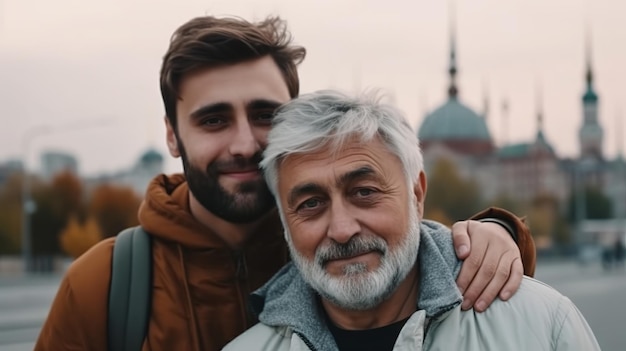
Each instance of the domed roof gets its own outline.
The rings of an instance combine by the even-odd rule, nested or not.
[[[151,163],[162,162],[163,160],[163,156],[157,151],[153,149],[150,149],[144,153],[140,158],[140,162],[144,164]]]
[[[484,118],[480,116],[472,110],[464,105],[455,98],[449,98],[446,103],[431,113],[425,118],[420,127],[418,133],[418,138],[423,142],[437,140],[468,140],[491,141],[491,137]]]
[[[591,86],[589,86],[583,96],[583,102],[586,103],[591,103],[596,102],[598,101],[598,97],[597,95]]]

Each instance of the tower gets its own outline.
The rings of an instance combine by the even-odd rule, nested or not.
[[[591,51],[591,39],[588,31],[586,41],[586,70],[585,74],[586,86],[585,91],[582,97],[583,117],[583,122],[579,131],[580,155],[580,159],[588,159],[603,160],[602,146],[603,138],[603,132],[602,128],[599,124],[598,117],[598,102],[599,98],[594,89],[594,76],[592,68]]]

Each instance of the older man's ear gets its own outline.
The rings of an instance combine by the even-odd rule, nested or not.
[[[419,175],[419,179],[414,186],[414,193],[416,197],[416,202],[417,200],[416,206],[418,210],[418,215],[420,220],[422,220],[424,215],[424,208],[426,192],[427,185],[426,184],[426,175],[422,170]]]

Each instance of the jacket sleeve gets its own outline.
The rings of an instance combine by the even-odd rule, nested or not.
[[[110,265],[112,249],[112,241],[106,240],[97,244],[72,263],[62,281],[49,311],[47,319],[43,325],[34,349],[36,351],[86,350],[101,351],[107,351],[106,329],[108,288],[110,279]]]
[[[506,210],[495,207],[490,207],[474,215],[469,219],[478,220],[486,218],[495,218],[508,224],[514,232],[513,234],[520,251],[522,262],[524,269],[524,274],[533,278],[535,272],[536,258],[536,251],[535,244],[530,231],[525,222],[525,217],[521,218]]]
[[[593,351],[601,349],[593,332],[581,313],[575,305],[568,299],[564,297],[565,302],[560,305],[560,314],[565,317],[557,324],[553,332],[553,338],[555,346],[554,351]]]

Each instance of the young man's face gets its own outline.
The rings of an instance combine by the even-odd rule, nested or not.
[[[243,223],[254,221],[274,207],[274,201],[262,177],[258,164],[265,148],[274,110],[282,104],[290,100],[288,89],[279,69],[271,57],[265,57],[232,65],[201,70],[184,77],[180,86],[180,98],[177,104],[177,130],[167,121],[167,142],[171,154],[176,157],[182,156],[185,174],[192,194],[208,211],[230,222]]]
[[[421,206],[424,197],[422,179],[415,189],[409,189],[401,162],[378,138],[366,144],[354,140],[338,152],[334,152],[327,147],[312,153],[290,155],[280,162],[278,176],[278,193],[292,255],[305,280],[326,299],[343,308],[361,310],[373,308],[392,293],[404,279],[415,263],[419,241],[419,220],[417,206]]]

